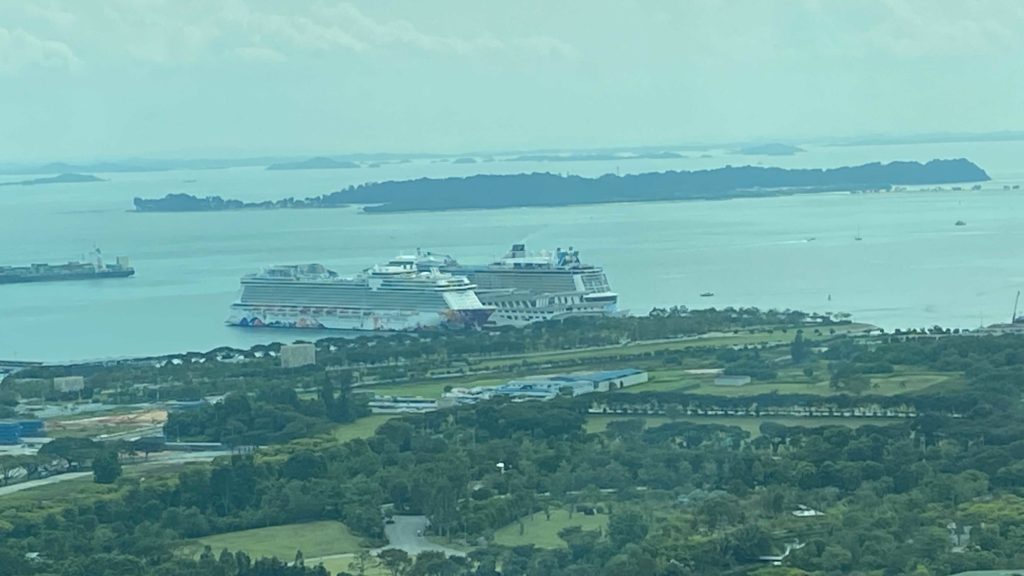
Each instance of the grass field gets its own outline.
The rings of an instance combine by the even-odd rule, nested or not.
[[[593,360],[626,354],[642,354],[666,350],[683,350],[696,347],[709,347],[740,346],[757,344],[774,345],[787,344],[793,340],[796,332],[795,327],[784,332],[780,330],[755,332],[741,331],[737,333],[708,335],[682,339],[632,343],[620,346],[603,347],[581,350],[570,350],[543,352],[504,357],[499,359],[484,359],[479,362],[479,367],[500,367],[525,360],[536,363],[540,362],[571,359],[583,360]],[[875,328],[871,325],[854,323],[853,324],[833,326],[836,334],[863,333]],[[806,334],[814,328],[803,328]]]
[[[44,484],[16,492],[0,495],[0,521],[7,512],[17,511],[38,513],[44,515],[49,512],[57,513],[65,507],[73,507],[84,500],[93,502],[114,497],[123,489],[116,484],[104,485],[95,483],[90,472],[85,475],[48,484]],[[176,474],[186,466],[181,463],[166,464],[166,467],[156,464],[132,466],[125,466],[123,470],[123,478],[146,478],[149,483],[176,482]]]
[[[600,433],[606,430],[609,423],[614,421],[636,419],[644,421],[645,428],[654,427],[670,422],[669,417],[657,416],[640,416],[618,415],[591,414],[586,417],[585,430],[588,433]]]
[[[301,550],[305,558],[360,552],[363,548],[358,537],[352,534],[346,526],[338,522],[322,521],[316,522],[278,526],[213,535],[199,539],[188,547],[188,552],[199,553],[208,544],[216,555],[223,549],[234,551],[244,551],[254,558],[274,556],[286,561],[294,559],[297,550]]]
[[[359,419],[354,422],[345,424],[341,424],[335,427],[332,432],[334,438],[341,442],[347,441],[359,438],[370,438],[382,424],[390,419],[395,417],[395,415],[371,415]]]
[[[500,545],[507,546],[533,545],[543,548],[554,548],[565,547],[566,543],[558,537],[558,531],[571,526],[579,526],[585,530],[605,529],[608,522],[608,516],[603,514],[588,516],[581,513],[574,513],[570,520],[568,510],[559,509],[551,511],[549,521],[543,512],[536,513],[532,519],[528,517],[522,519],[524,533],[520,535],[520,527],[518,521],[501,528],[495,532],[495,542]]]
[[[311,561],[307,560],[305,563],[308,568],[321,563],[331,574],[339,574],[345,572],[352,574],[357,574],[358,570],[353,556],[349,556],[333,557]],[[365,572],[365,576],[386,576],[390,573],[380,565],[370,565]]]
[[[55,483],[42,485],[5,495],[0,498],[0,519],[6,510],[17,509],[38,509],[74,503],[82,499],[97,500],[105,496],[115,494],[118,490],[116,486],[95,484],[90,473],[82,477]]]
[[[813,418],[795,417],[752,417],[740,416],[736,417],[722,416],[682,416],[676,420],[701,424],[716,424],[730,426],[736,426],[750,433],[752,438],[760,435],[760,424],[767,422],[772,422],[786,426],[817,427],[838,425],[854,428],[866,425],[874,425],[883,426],[901,421],[900,419],[872,418],[817,417]],[[593,414],[588,416],[585,428],[588,433],[598,433],[607,429],[608,423],[613,421],[637,418],[645,421],[645,427],[654,427],[672,421],[668,418],[661,416],[637,416]]]
[[[801,368],[784,368],[780,370],[777,379],[770,381],[755,381],[745,386],[715,386],[713,374],[697,374],[683,370],[670,370],[654,369],[650,371],[652,381],[623,390],[632,393],[663,391],[684,391],[689,393],[725,397],[750,396],[767,393],[832,395],[838,392],[829,386],[827,367],[823,362],[815,367],[814,376],[810,378],[804,375]],[[872,388],[865,394],[893,395],[919,391],[936,385],[955,386],[963,382],[963,377],[957,374],[927,371],[906,367],[897,367],[893,374],[875,376],[871,378]]]

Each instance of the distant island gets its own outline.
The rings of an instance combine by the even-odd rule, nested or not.
[[[927,163],[911,162],[874,163],[857,166],[826,169],[788,169],[745,166],[693,171],[673,171],[620,176],[609,174],[596,178],[539,173],[510,175],[482,175],[436,179],[423,178],[414,180],[375,182],[349,187],[333,193],[301,200],[290,198],[274,202],[248,203],[216,197],[198,198],[185,194],[172,194],[160,199],[135,199],[135,210],[143,212],[203,211],[249,208],[328,208],[363,204],[365,212],[427,211],[461,209],[489,209],[538,206],[559,206],[601,203],[725,199],[842,191],[888,190],[894,186],[925,185],[988,181],[989,177],[984,170],[966,159],[934,160]]]
[[[453,164],[473,164],[477,163],[477,159],[473,157],[460,157],[453,160],[452,161]]]
[[[629,154],[609,153],[580,153],[558,154],[527,154],[510,157],[506,161],[517,162],[574,162],[597,161],[617,161],[643,159],[673,159],[684,158],[680,153],[669,151],[659,151],[655,152],[641,152]]]
[[[55,176],[31,179],[12,182],[1,182],[0,186],[29,186],[36,185],[57,184],[76,183],[97,182],[104,181],[103,179],[90,174],[67,173],[63,173]]]
[[[806,151],[801,148],[786,144],[778,143],[768,143],[764,144],[749,146],[741,148],[737,151],[739,154],[748,155],[781,156],[789,156],[804,152]]]
[[[135,211],[142,212],[201,212],[255,209],[283,209],[316,208],[330,207],[334,208],[345,207],[340,203],[324,204],[321,198],[302,199],[288,198],[275,201],[245,202],[239,200],[225,199],[218,196],[199,197],[183,193],[173,193],[158,199],[152,199],[134,198]]]
[[[307,160],[294,162],[284,162],[272,164],[266,167],[266,170],[312,170],[335,169],[343,169],[360,168],[359,164],[349,161],[342,161],[336,160],[326,157],[316,157]]]

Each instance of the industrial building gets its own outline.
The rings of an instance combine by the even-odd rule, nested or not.
[[[85,386],[85,381],[83,376],[67,376],[65,377],[55,377],[53,380],[53,390],[60,393],[78,392],[83,390]]]
[[[308,343],[285,345],[281,347],[279,356],[282,368],[296,368],[309,365],[314,365],[316,362],[316,349],[314,344]]]
[[[22,443],[23,438],[29,438],[45,436],[43,420],[22,420],[20,421],[0,421],[0,445],[17,445]]]
[[[502,385],[490,387],[457,388],[445,393],[444,397],[450,401],[461,404],[471,403],[498,396],[503,396],[523,400],[535,399],[548,400],[560,395],[577,396],[590,393],[612,391],[648,382],[648,372],[631,368],[627,369],[540,376],[514,380]]]

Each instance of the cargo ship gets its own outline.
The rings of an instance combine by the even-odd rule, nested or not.
[[[481,327],[495,311],[493,307],[482,304],[475,292],[475,286],[465,277],[442,272],[436,269],[418,270],[414,261],[395,261],[386,265],[375,266],[351,277],[343,277],[320,264],[279,265],[242,277],[239,298],[231,307],[231,313],[226,323],[233,326],[383,331],[398,331],[450,327]]]
[[[28,266],[0,266],[0,284],[64,281],[75,281],[114,278],[126,278],[134,275],[135,271],[130,265],[128,259],[124,257],[118,257],[113,265],[104,262],[100,250],[96,249],[90,262],[85,260],[69,262],[64,264],[32,264]]]

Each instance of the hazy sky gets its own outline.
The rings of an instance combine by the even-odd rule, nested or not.
[[[350,2],[289,0],[0,0],[0,161],[178,155],[299,154],[386,151],[456,151],[542,147],[590,147],[890,133],[1024,129],[1024,2],[1017,0],[728,0],[431,0],[382,0]]]

